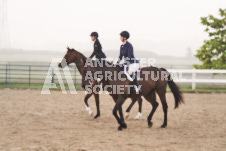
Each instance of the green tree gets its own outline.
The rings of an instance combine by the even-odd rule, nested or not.
[[[200,65],[194,65],[195,68],[202,69],[226,69],[226,9],[219,9],[220,14],[219,12],[220,17],[219,18],[212,16],[214,15],[210,15],[207,17],[201,17],[201,23],[205,26],[206,26],[205,32],[207,32],[209,36],[209,40],[204,40],[204,43],[202,47],[198,50],[197,49],[197,53],[195,56],[203,63]]]

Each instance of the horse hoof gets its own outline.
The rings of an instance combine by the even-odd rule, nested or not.
[[[125,115],[125,119],[128,119],[129,115],[129,112],[126,112]]]
[[[96,119],[101,115],[98,114],[94,116],[94,119]]]
[[[162,128],[166,128],[167,125],[164,125],[164,124],[160,127]]]
[[[124,127],[120,126],[118,128],[119,131],[123,130],[123,128]]]
[[[138,118],[139,120],[142,115],[142,113],[138,112],[135,118],[136,119],[138,120]]]
[[[91,112],[90,111],[89,116],[93,116],[93,112]]]
[[[148,126],[150,129],[153,125],[153,123],[152,122],[148,122]]]
[[[122,123],[121,127],[125,129],[127,128],[127,124],[126,123]]]

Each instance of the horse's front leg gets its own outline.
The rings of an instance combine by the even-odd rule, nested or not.
[[[93,95],[91,94],[87,94],[85,97],[84,101],[86,106],[86,110],[90,116],[94,113],[92,111],[88,104],[88,99]]]
[[[136,100],[137,99],[132,99],[132,101],[128,108],[126,109],[125,118],[127,119],[129,117],[129,113],[134,104],[135,104]]]
[[[123,124],[117,129],[122,130],[122,128],[125,128],[126,130],[127,126],[127,125],[124,121],[123,112],[122,111],[122,107],[120,107],[119,112],[120,117]]]
[[[124,121],[122,110],[122,104],[124,103],[125,99],[123,98],[119,98],[116,102],[116,104],[113,110],[113,114],[115,117],[117,121],[120,126],[119,125],[118,130],[122,130],[123,128],[127,128],[127,126],[125,122]],[[120,119],[117,113],[118,110],[121,118]]]
[[[99,94],[94,94],[95,98],[96,105],[97,111],[97,113],[94,117],[95,119],[99,117],[100,115],[99,102]]]
[[[142,98],[140,97],[138,101],[138,112],[135,118],[135,119],[139,119],[142,115]]]

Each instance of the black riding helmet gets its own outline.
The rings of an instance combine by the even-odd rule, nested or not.
[[[119,34],[123,37],[126,37],[128,40],[130,36],[129,32],[125,31],[123,31]]]
[[[90,36],[94,36],[98,37],[98,33],[96,32],[92,32]]]

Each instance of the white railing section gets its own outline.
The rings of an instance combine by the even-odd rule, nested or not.
[[[226,85],[226,75],[225,76],[223,79],[197,79],[196,76],[198,74],[226,74],[226,72],[226,70],[220,70],[208,69],[210,70],[204,69],[168,69],[168,71],[172,74],[172,78],[173,78],[175,82],[188,83],[192,83],[192,90],[195,90],[196,88],[196,83],[210,83],[223,84],[225,83]],[[193,78],[189,79],[183,77],[183,73],[191,73]],[[175,79],[174,77],[175,73],[177,75]]]

